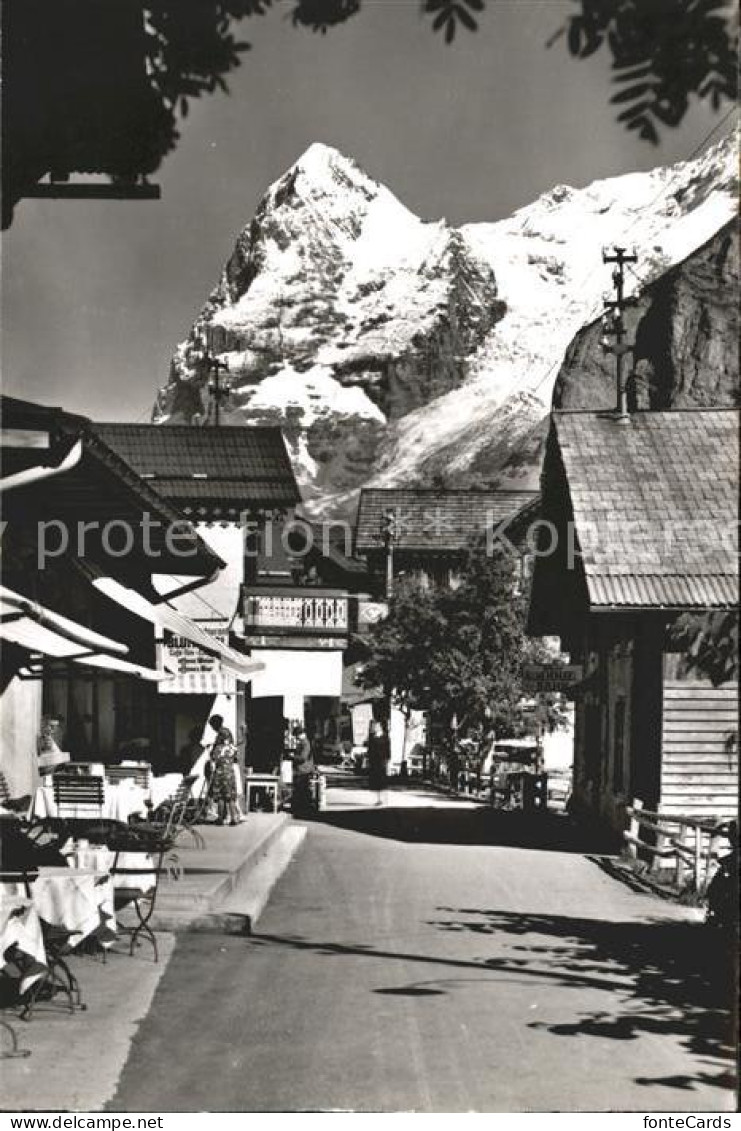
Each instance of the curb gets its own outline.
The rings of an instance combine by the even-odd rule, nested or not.
[[[265,906],[276,883],[288,866],[306,835],[306,827],[286,823],[271,831],[244,860],[237,871],[233,873],[227,886],[223,883],[213,897],[213,905],[205,909],[199,909],[189,914],[186,909],[162,909],[154,916],[153,927],[156,931],[191,932],[216,932],[224,934],[249,935]]]

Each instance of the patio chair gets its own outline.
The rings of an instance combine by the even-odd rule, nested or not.
[[[205,849],[205,840],[194,826],[197,819],[199,807],[193,804],[192,798],[193,784],[197,780],[195,774],[183,778],[174,795],[155,809],[146,820],[132,820],[129,827],[135,830],[138,836],[151,834],[157,841],[161,840],[166,846],[171,847],[183,831],[189,833],[198,849]]]
[[[119,930],[130,935],[129,955],[133,955],[140,936],[144,937],[153,945],[154,961],[158,963],[158,949],[156,937],[150,925],[150,921],[154,912],[160,875],[172,872],[170,867],[162,867],[167,849],[164,843],[160,842],[154,854],[153,863],[143,862],[138,866],[132,866],[130,860],[125,864],[121,862],[122,850],[116,849],[113,865],[110,870],[110,874],[114,881],[114,906],[117,913],[125,907],[133,907],[137,918],[136,925],[129,927],[118,921]],[[138,876],[154,877],[154,882],[151,887],[143,889],[135,884],[133,879]],[[125,877],[123,884],[116,884],[116,877]]]
[[[102,818],[105,798],[105,784],[103,778],[95,776],[77,776],[55,775],[53,779],[53,792],[58,818],[65,820],[92,820]]]
[[[142,763],[143,764],[130,766],[124,765],[109,765],[105,767],[105,779],[113,784],[129,779],[133,780],[136,785],[148,791],[151,787],[152,768],[150,764]]]

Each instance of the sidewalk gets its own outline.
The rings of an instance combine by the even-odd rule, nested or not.
[[[207,845],[200,850],[186,833],[179,839],[176,851],[183,874],[179,880],[161,877],[152,925],[157,934],[160,959],[155,964],[151,946],[146,940],[129,956],[129,938],[121,932],[103,962],[101,955],[72,955],[68,963],[80,982],[85,1010],[70,1014],[61,995],[51,1002],[38,1002],[30,1022],[21,1021],[9,1010],[1,1014],[17,1034],[19,1048],[31,1050],[30,1057],[2,1060],[2,1109],[11,1111],[100,1110],[114,1092],[136,1031],[146,1015],[175,948],[175,931],[214,931],[213,948],[220,949],[219,933],[248,933],[266,903],[273,886],[294,855],[307,830],[283,814],[252,814],[238,827],[197,826]],[[4,1053],[11,1047],[8,1033],[0,1033]]]

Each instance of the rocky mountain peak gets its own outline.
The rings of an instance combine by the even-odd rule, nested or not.
[[[706,243],[735,214],[736,142],[731,136],[688,163],[601,181],[582,189],[560,184],[505,220],[451,227],[444,221],[423,221],[340,151],[316,142],[267,191],[253,217],[237,238],[233,251],[187,338],[175,350],[169,379],[158,395],[153,418],[160,423],[203,420],[206,348],[229,365],[232,393],[228,407],[231,423],[275,423],[284,429],[309,506],[327,511],[347,507],[362,484],[424,483],[443,473],[452,485],[483,485],[529,472],[540,429],[563,357],[576,333],[595,318],[609,280],[601,260],[602,246],[617,241],[636,243],[642,251],[634,285],[657,278]]]

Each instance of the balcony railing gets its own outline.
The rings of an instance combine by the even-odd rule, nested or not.
[[[334,591],[294,588],[264,588],[244,590],[243,614],[246,634],[347,636],[349,629],[349,603],[347,594]]]

